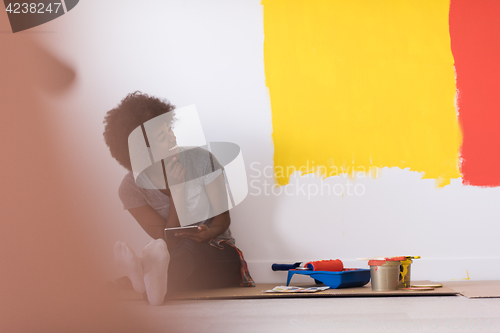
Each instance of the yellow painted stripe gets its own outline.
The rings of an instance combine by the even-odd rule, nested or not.
[[[308,173],[314,171],[313,166],[322,166],[321,172],[326,176],[338,175],[344,170],[368,170],[374,167],[397,167],[425,173],[422,177],[436,179],[438,185],[443,186],[449,183],[450,178],[459,178],[459,150],[462,139],[454,104],[456,87],[448,24],[449,1],[437,0],[263,0],[264,14],[264,55],[266,82],[270,93],[272,113],[275,169],[279,185],[287,184],[291,172],[309,165]]]

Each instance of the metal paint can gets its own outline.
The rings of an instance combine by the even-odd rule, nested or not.
[[[371,285],[373,291],[385,291],[398,290],[399,282],[400,264],[400,260],[397,260],[390,258],[383,260],[370,260],[368,263],[370,267]]]

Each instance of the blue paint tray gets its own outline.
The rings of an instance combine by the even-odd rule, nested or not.
[[[288,286],[291,279],[294,274],[308,275],[315,280],[316,284],[322,283],[333,289],[353,287],[359,287],[367,284],[370,280],[370,269],[349,268],[339,272],[325,271],[299,270],[288,270],[287,285]]]

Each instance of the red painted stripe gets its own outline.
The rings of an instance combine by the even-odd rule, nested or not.
[[[463,160],[461,166],[464,184],[479,186],[500,186],[500,0],[451,0],[450,9],[450,25],[451,47],[454,58],[457,75],[459,118],[463,133],[463,142],[461,153]]]

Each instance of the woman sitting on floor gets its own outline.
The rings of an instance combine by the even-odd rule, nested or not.
[[[129,150],[129,137],[132,131],[150,120],[165,114],[174,112],[174,106],[168,102],[136,91],[124,98],[117,107],[108,112],[104,121],[105,126],[104,137],[112,156],[129,171],[123,179],[119,189],[119,196],[124,206],[141,226],[153,239],[143,250],[141,260],[124,242],[116,242],[115,247],[115,258],[125,268],[135,290],[139,292],[146,292],[149,303],[153,305],[159,305],[174,292],[196,288],[217,288],[237,285],[246,286],[254,286],[241,252],[235,245],[229,229],[230,217],[228,210],[214,216],[210,214],[214,206],[227,199],[222,171],[222,167],[211,153],[201,148],[179,147],[169,121],[163,121],[160,125],[158,133],[148,140],[157,140],[151,144],[163,145],[174,157],[162,161],[165,179],[163,188],[157,187],[138,186],[139,181],[134,178]],[[206,213],[205,218],[191,224],[199,227],[195,232],[176,232],[166,237],[163,229],[168,228],[180,227],[180,219],[177,210],[187,210]],[[178,206],[174,205],[174,196],[171,191],[175,184],[176,192],[181,187],[182,200],[176,200]],[[141,176],[148,181],[154,177],[147,169]],[[151,143],[146,140],[147,147]]]

